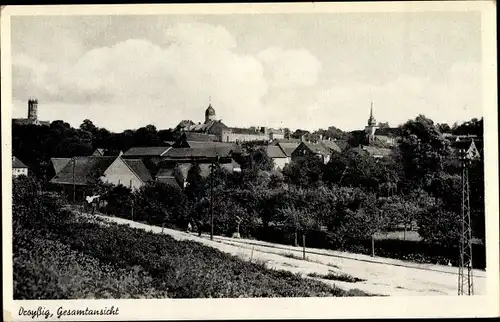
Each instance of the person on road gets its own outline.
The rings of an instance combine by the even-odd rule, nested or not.
[[[198,220],[197,222],[198,236],[201,237],[202,231],[202,224],[201,220]]]

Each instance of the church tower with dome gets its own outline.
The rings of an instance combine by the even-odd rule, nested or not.
[[[216,119],[216,115],[215,110],[210,103],[208,107],[205,112],[205,123],[207,123],[211,121],[215,121]]]

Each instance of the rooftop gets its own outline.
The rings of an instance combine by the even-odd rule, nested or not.
[[[172,147],[163,146],[165,147],[133,147],[126,151],[123,155],[125,157],[135,156],[139,157],[144,156],[161,156]]]

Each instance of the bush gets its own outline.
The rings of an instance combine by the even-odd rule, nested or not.
[[[357,278],[345,273],[337,273],[330,271],[329,273],[324,275],[315,273],[309,273],[308,276],[318,278],[330,280],[336,280],[345,282],[354,283],[358,282],[365,281],[364,279]]]
[[[307,281],[298,276],[284,272],[265,269],[262,265],[243,261],[238,258],[192,241],[177,241],[168,236],[150,233],[124,226],[111,226],[106,228],[96,225],[76,226],[68,226],[61,238],[63,242],[69,244],[73,249],[98,259],[103,262],[123,268],[139,265],[154,279],[153,285],[158,289],[165,289],[171,298],[237,297],[264,297],[327,296],[344,296],[348,293],[337,288],[318,282]]]
[[[184,193],[179,187],[157,182],[149,183],[142,187],[134,193],[135,202],[134,207],[135,211],[134,216],[134,220],[139,221],[145,221],[150,224],[160,226],[167,223],[182,226],[187,225],[188,211],[189,211],[187,199]]]
[[[139,266],[134,266],[118,269],[112,265],[103,263],[92,257],[70,249],[70,247],[57,241],[37,238],[29,249],[25,249],[13,259],[14,269],[14,299],[18,300],[31,299],[105,299],[128,298],[139,298],[147,296],[149,298],[166,298],[166,292],[156,289],[152,284],[153,278]]]

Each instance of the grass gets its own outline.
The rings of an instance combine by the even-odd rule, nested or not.
[[[87,299],[114,298],[220,298],[283,297],[369,296],[369,294],[356,290],[348,291],[283,270],[268,269],[265,261],[249,262],[193,241],[179,241],[167,235],[156,234],[124,225],[113,225],[105,226],[97,222],[85,222],[81,219],[63,225],[51,234],[50,238],[42,235],[28,244],[22,245],[14,255],[14,290],[15,299],[68,299],[83,298]]]
[[[295,259],[304,260],[303,256],[298,256],[292,253],[285,253],[287,254],[282,254],[282,256],[289,258]],[[308,260],[308,257],[306,256],[305,260]]]
[[[308,276],[316,278],[320,278],[323,279],[340,281],[352,283],[361,282],[366,280],[358,278],[357,278],[345,273],[337,273],[330,271],[329,273],[324,275],[315,273],[309,273]]]

